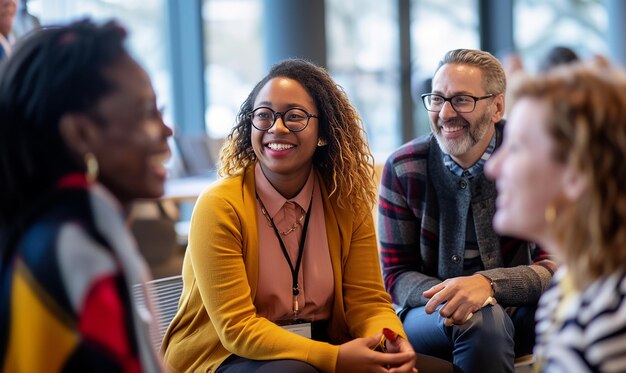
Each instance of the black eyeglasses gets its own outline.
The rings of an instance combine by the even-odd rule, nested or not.
[[[468,113],[473,112],[476,106],[476,102],[485,99],[496,96],[494,94],[490,94],[478,97],[469,95],[456,95],[448,98],[438,94],[432,93],[427,93],[421,95],[424,106],[428,111],[435,112],[440,112],[446,102],[450,102],[454,110],[459,113]]]
[[[303,130],[308,126],[310,118],[318,118],[318,116],[309,113],[303,109],[299,108],[292,108],[282,112],[277,112],[270,108],[266,107],[259,107],[248,113],[248,116],[251,120],[253,127],[260,131],[268,131],[275,123],[278,117],[281,117],[285,126],[292,132],[298,132]]]

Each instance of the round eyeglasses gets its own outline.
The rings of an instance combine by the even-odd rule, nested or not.
[[[248,113],[248,116],[251,120],[253,127],[260,131],[267,131],[273,127],[278,117],[280,116],[284,124],[291,132],[298,132],[303,130],[308,126],[310,118],[318,118],[318,116],[309,113],[303,109],[299,108],[292,108],[282,112],[277,112],[270,108],[266,107],[259,107]]]
[[[476,102],[485,99],[496,96],[494,94],[490,94],[483,96],[460,95],[456,95],[448,98],[438,94],[432,93],[427,93],[421,95],[424,106],[428,111],[435,112],[440,112],[447,101],[450,102],[454,110],[458,113],[468,113],[473,112],[476,106]]]

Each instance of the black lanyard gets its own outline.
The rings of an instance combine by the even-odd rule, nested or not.
[[[299,308],[297,297],[299,294],[299,290],[298,275],[303,255],[304,245],[307,233],[307,229],[312,208],[312,203],[313,195],[312,193],[308,211],[307,211],[303,227],[303,231],[300,240],[298,253],[295,268],[291,261],[288,252],[277,228],[260,198],[257,195],[257,199],[262,207],[267,213],[267,218],[269,218],[272,227],[279,242],[283,254],[290,268],[292,276],[293,309],[294,317],[296,319]]]

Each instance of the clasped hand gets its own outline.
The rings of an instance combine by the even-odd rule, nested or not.
[[[432,287],[423,293],[424,297],[429,298],[429,300],[425,307],[425,313],[432,314],[442,304],[439,314],[443,317],[449,319],[453,323],[459,325],[463,324],[471,317],[470,315],[476,312],[486,305],[486,300],[493,296],[490,281],[485,277],[479,274],[476,275],[459,277],[448,279]]]
[[[376,372],[403,373],[408,372],[417,373],[415,366],[415,353],[412,347],[408,341],[401,337],[394,342],[386,339],[386,345],[387,353],[374,350],[381,338],[382,333],[375,336],[355,339],[340,346],[336,367],[336,372],[340,373],[347,372]]]

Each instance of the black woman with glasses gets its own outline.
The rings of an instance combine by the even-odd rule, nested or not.
[[[515,357],[531,354],[534,341],[534,314],[539,297],[549,284],[554,270],[554,264],[536,244],[497,235],[491,225],[495,210],[496,191],[494,182],[486,178],[483,171],[485,162],[502,143],[504,120],[506,79],[502,64],[488,52],[460,49],[447,52],[440,62],[432,81],[432,92],[422,95],[424,105],[429,114],[432,132],[404,145],[390,156],[384,167],[380,190],[378,230],[385,285],[398,309],[407,335],[416,352],[447,359],[466,372],[513,372]]]
[[[184,286],[179,309],[164,338],[163,347],[166,363],[173,371],[258,372],[353,372],[376,371],[415,372],[415,355],[383,285],[371,211],[377,197],[372,156],[366,141],[361,119],[343,91],[323,69],[303,60],[286,60],[276,65],[254,88],[242,105],[235,124],[221,153],[220,180],[203,193],[194,209],[183,273]]]

